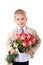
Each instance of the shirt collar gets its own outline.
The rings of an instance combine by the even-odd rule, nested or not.
[[[26,29],[26,24],[23,28],[24,32]],[[18,31],[21,29],[18,25],[17,27]]]

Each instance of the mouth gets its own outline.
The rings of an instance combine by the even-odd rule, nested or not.
[[[23,25],[23,23],[19,24],[22,25]]]

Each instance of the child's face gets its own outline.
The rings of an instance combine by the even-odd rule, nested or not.
[[[27,19],[24,15],[20,14],[16,14],[15,17],[15,21],[18,26],[22,28],[25,24],[27,20]]]

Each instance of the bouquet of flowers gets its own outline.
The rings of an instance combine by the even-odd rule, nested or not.
[[[36,39],[33,35],[24,33],[20,33],[22,34],[16,34],[16,38],[15,43],[17,47],[15,48],[18,48],[18,51],[22,53],[26,51],[24,50],[29,50],[31,45],[35,43]],[[13,46],[15,47],[15,45]]]
[[[29,33],[30,34],[23,33],[19,33],[21,34],[16,34],[16,40],[13,40],[12,42],[13,46],[12,44],[13,49],[14,49],[20,52],[21,53],[25,52],[25,51],[30,49],[31,45],[35,44],[36,40],[36,38],[32,35]],[[13,54],[12,56],[12,54],[8,54],[6,58],[8,62],[11,62],[9,63],[13,62],[14,58],[18,55]]]

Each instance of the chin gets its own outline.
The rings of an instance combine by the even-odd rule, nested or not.
[[[19,25],[19,27],[23,27],[23,25]]]

